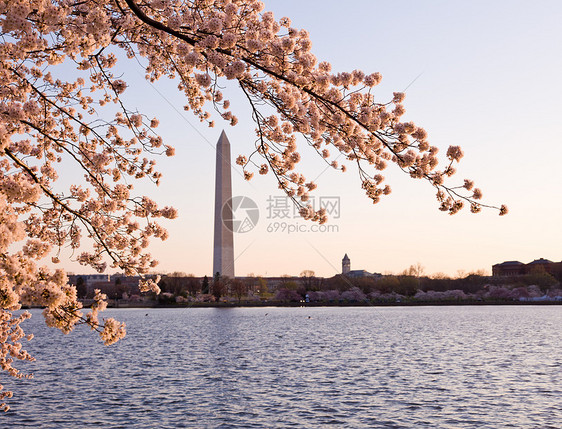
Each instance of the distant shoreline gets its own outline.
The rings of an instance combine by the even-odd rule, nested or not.
[[[294,302],[273,302],[261,301],[253,302],[249,301],[233,302],[198,302],[173,304],[143,303],[120,303],[116,304],[110,300],[108,303],[108,308],[232,308],[289,307],[406,307],[429,306],[498,306],[555,305],[562,305],[562,301],[461,301],[457,302],[445,301],[401,302],[388,302],[366,303],[354,302],[338,303],[320,302],[316,303]]]
[[[339,303],[328,303],[324,302],[320,303],[288,302],[237,302],[233,303],[229,302],[202,302],[170,304],[160,304],[155,302],[135,303],[119,303],[116,306],[114,300],[109,300],[107,308],[116,309],[125,309],[142,308],[146,309],[163,308],[263,308],[268,307],[289,308],[308,307],[312,308],[317,307],[413,307],[436,306],[527,306],[531,305],[540,306],[551,306],[562,305],[562,301],[463,301],[459,302],[435,301],[415,302],[359,303],[355,302]],[[45,307],[36,307],[22,306],[21,310],[30,309],[37,309]],[[88,310],[89,305],[84,304],[83,310]]]

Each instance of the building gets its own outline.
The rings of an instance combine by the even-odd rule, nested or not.
[[[542,258],[540,258],[535,260],[528,264],[527,263],[528,271],[529,272],[544,271],[552,274],[553,270],[557,264],[549,260]]]
[[[371,273],[365,270],[351,270],[351,266],[350,259],[346,253],[342,260],[342,275],[349,277],[355,278],[366,277],[382,277],[382,274],[378,273]]]
[[[500,264],[496,264],[492,266],[492,276],[514,276],[521,275],[525,274],[525,264],[521,262],[517,261],[506,261]]]
[[[369,277],[377,277],[381,275],[377,273],[371,273],[365,270],[351,270],[345,275],[348,277],[354,278]]]
[[[343,258],[342,261],[342,274],[345,275],[349,273],[350,271],[350,259],[346,253]]]
[[[506,261],[502,263],[493,265],[492,268],[492,275],[497,277],[514,276],[523,275],[538,272],[545,272],[559,278],[562,276],[562,262],[555,262],[542,258],[540,258],[526,264],[518,261]]]

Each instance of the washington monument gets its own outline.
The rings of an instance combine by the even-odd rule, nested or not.
[[[216,172],[215,195],[214,249],[213,264],[213,276],[218,273],[222,276],[234,277],[233,223],[231,171],[231,164],[230,143],[224,131],[222,131],[216,146]]]

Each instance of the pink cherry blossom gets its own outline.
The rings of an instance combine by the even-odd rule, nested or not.
[[[64,272],[39,266],[39,260],[69,245],[79,263],[102,272],[108,267],[144,277],[157,263],[145,250],[151,239],[165,240],[169,234],[157,222],[157,218],[173,219],[178,213],[171,207],[160,209],[155,202],[134,192],[137,179],[159,183],[162,175],[156,168],[156,155],[174,156],[174,149],[154,132],[159,122],[127,107],[123,96],[130,88],[118,67],[124,61],[143,65],[146,79],[152,82],[164,77],[176,78],[185,99],[184,108],[212,127],[212,110],[233,126],[239,122],[219,88],[232,82],[244,92],[256,124],[256,145],[254,153],[238,157],[248,181],[253,175],[252,169],[275,176],[279,187],[297,203],[303,218],[322,223],[327,221],[326,210],[314,210],[307,202],[316,184],[307,180],[299,169],[303,144],[311,146],[332,168],[346,171],[346,164],[358,166],[361,187],[375,204],[391,191],[380,173],[392,162],[412,178],[427,180],[436,190],[439,209],[454,214],[467,204],[472,212],[480,212],[482,192],[467,180],[460,187],[446,184],[455,171],[452,165],[464,156],[461,147],[451,146],[447,151],[445,168],[438,170],[437,148],[429,145],[427,132],[414,123],[403,121],[405,93],[395,92],[391,101],[376,100],[373,88],[382,81],[381,73],[356,70],[335,73],[328,62],[321,62],[314,56],[309,32],[291,27],[288,17],[277,21],[259,0],[210,0],[186,2],[167,0],[87,0],[76,2],[65,0],[0,0],[0,25],[3,38],[0,47],[0,295],[0,359],[3,370],[17,377],[22,376],[7,358],[10,353],[20,359],[32,359],[20,346],[24,334],[19,325],[29,314],[12,315],[22,305],[42,306],[46,323],[68,334],[79,323],[88,324],[108,345],[125,336],[125,326],[112,319],[98,320],[106,298],[98,292],[93,306],[86,314]],[[66,188],[57,178],[69,164],[82,170],[84,179]],[[157,280],[142,280],[141,289],[158,292]],[[0,401],[10,395],[0,390]],[[499,207],[500,214],[507,214],[506,206]]]

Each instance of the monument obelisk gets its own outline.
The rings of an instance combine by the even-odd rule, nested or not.
[[[227,276],[234,279],[234,260],[233,237],[233,220],[232,203],[231,164],[230,143],[224,131],[222,131],[216,146],[216,171],[215,194],[215,212],[214,237],[213,276],[218,273],[222,276]]]

